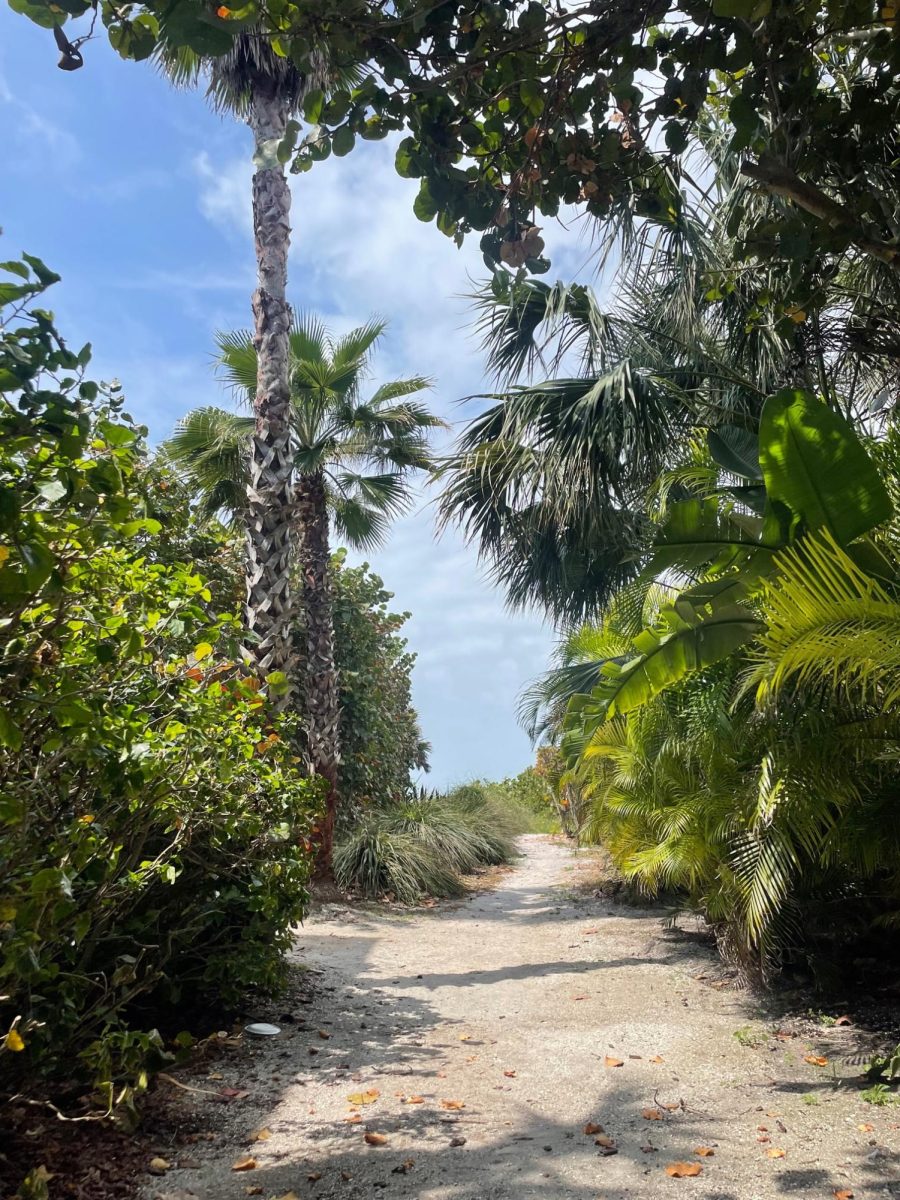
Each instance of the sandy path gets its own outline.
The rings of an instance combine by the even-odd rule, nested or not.
[[[145,1195],[241,1200],[253,1187],[264,1197],[417,1197],[421,1200],[639,1200],[690,1195],[708,1200],[767,1200],[788,1195],[829,1198],[844,1188],[859,1198],[899,1196],[900,1109],[873,1109],[835,1077],[857,1073],[843,1061],[853,1032],[823,1030],[816,1043],[775,1038],[746,993],[715,989],[695,976],[716,971],[708,951],[686,936],[665,932],[659,914],[576,897],[571,888],[583,857],[546,838],[523,838],[524,857],[496,890],[452,907],[401,916],[343,910],[307,924],[299,938],[298,959],[319,971],[315,997],[281,1039],[241,1052],[216,1070],[225,1084],[250,1090],[248,1098],[202,1113],[221,1130],[191,1170],[173,1170]],[[587,1121],[602,1125],[618,1152],[607,1157],[583,1130]],[[675,1160],[703,1163],[698,1178],[670,1179],[663,1168]],[[380,1093],[353,1124],[348,1096],[370,1089]],[[753,1048],[733,1035],[746,1026],[769,1038]],[[257,1169],[235,1174],[232,1164],[251,1152]],[[363,1141],[366,1130],[387,1136],[388,1144],[373,1148]],[[271,1138],[247,1147],[247,1134],[264,1126]],[[813,1051],[829,1056],[827,1068],[803,1061]],[[641,1111],[656,1106],[665,1119],[647,1121]],[[702,1160],[693,1151],[702,1144],[715,1152]]]

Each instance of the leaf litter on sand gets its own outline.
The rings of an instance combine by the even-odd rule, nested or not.
[[[665,1168],[665,1172],[669,1177],[678,1178],[692,1177],[700,1175],[702,1171],[702,1167],[699,1163],[679,1162],[675,1162],[668,1164]]]
[[[383,1146],[388,1144],[389,1140],[385,1135],[375,1132],[366,1132],[364,1135],[364,1141],[369,1145],[375,1147]]]

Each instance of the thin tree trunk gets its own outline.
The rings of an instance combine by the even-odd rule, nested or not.
[[[289,340],[291,313],[286,299],[287,267],[290,233],[290,192],[283,166],[276,161],[275,146],[284,137],[290,109],[275,87],[256,86],[247,119],[254,136],[257,166],[252,185],[252,204],[259,286],[253,295],[254,341],[258,357],[257,390],[254,406],[256,426],[252,440],[247,531],[247,584],[246,621],[248,633],[246,657],[261,676],[279,670],[291,678],[291,638],[292,604],[290,582],[293,532],[292,480],[293,470],[290,419]]]
[[[337,799],[338,770],[340,757],[338,681],[334,655],[334,628],[330,570],[329,529],[324,477],[319,472],[299,476],[295,505],[300,544],[299,553],[303,584],[303,607],[306,625],[305,702],[310,758],[315,771],[327,781],[326,811],[319,839],[319,872],[330,875]]]

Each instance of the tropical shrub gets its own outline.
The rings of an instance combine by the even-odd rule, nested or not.
[[[335,879],[340,887],[370,898],[386,895],[410,905],[429,897],[449,897],[463,894],[461,876],[486,866],[504,864],[516,854],[509,823],[502,809],[474,788],[444,795],[417,790],[401,801],[365,814],[336,846],[334,860]]]
[[[42,1076],[70,1086],[93,1080],[110,1104],[128,1099],[162,1049],[153,1027],[162,1008],[207,997],[228,1005],[248,984],[272,989],[279,981],[290,928],[303,914],[311,859],[308,835],[319,805],[319,785],[297,771],[290,722],[272,717],[269,698],[285,681],[243,678],[234,666],[240,630],[233,608],[221,607],[194,565],[177,557],[187,527],[166,532],[156,515],[168,506],[167,481],[148,467],[141,429],[123,411],[119,390],[84,379],[91,348],[74,354],[57,334],[50,313],[26,307],[55,277],[36,259],[9,267],[16,278],[1,294],[15,305],[0,337],[0,1024],[0,1088],[5,1091]],[[215,537],[204,534],[209,558],[219,554]]]
[[[411,773],[427,769],[428,744],[423,741],[411,695],[411,675],[415,660],[401,632],[409,615],[390,611],[391,594],[367,565],[349,567],[342,552],[332,558],[333,609],[335,632],[335,657],[338,670],[342,757],[339,780],[341,801],[338,813],[339,828],[345,829],[372,806],[381,807],[400,800],[409,791]]]

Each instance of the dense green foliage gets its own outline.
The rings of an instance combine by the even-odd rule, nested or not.
[[[12,302],[0,341],[0,956],[0,1074],[4,1091],[28,1076],[52,1076],[70,1085],[93,1079],[110,1105],[126,1101],[162,1044],[143,1023],[142,1006],[152,999],[154,1010],[207,996],[228,1004],[248,984],[270,989],[278,983],[290,928],[303,914],[311,859],[308,835],[319,806],[319,787],[296,769],[290,722],[271,717],[267,693],[281,689],[283,680],[243,678],[234,665],[239,631],[223,540],[213,530],[193,531],[175,481],[149,465],[140,428],[123,412],[120,393],[84,378],[91,347],[74,354],[64,344],[45,309],[29,306],[54,277],[36,260],[8,265],[4,296]],[[209,560],[212,587],[196,568],[197,557]]]
[[[271,155],[301,171],[328,157],[350,154],[358,140],[405,132],[395,158],[400,174],[421,180],[414,213],[459,241],[475,230],[487,260],[536,271],[547,269],[537,222],[571,203],[616,231],[632,232],[644,220],[664,230],[677,228],[692,170],[693,133],[711,107],[726,122],[741,171],[767,199],[768,211],[759,213],[742,239],[742,257],[787,262],[786,279],[797,306],[814,313],[829,275],[851,251],[896,272],[900,257],[896,224],[896,171],[899,119],[897,5],[874,0],[590,0],[553,7],[532,0],[451,0],[437,5],[430,0],[286,0],[278,5],[209,6],[198,0],[145,0],[126,9],[106,0],[98,6],[111,43],[124,58],[144,59],[161,50],[252,63],[264,54],[294,74],[321,82],[306,93],[303,111],[308,130],[295,120]],[[55,27],[65,69],[82,66],[82,46],[88,38],[89,1],[11,0],[12,7],[48,28]]]
[[[341,552],[332,559],[336,661],[340,692],[342,758],[340,773],[341,804],[338,815],[339,825],[345,828],[371,807],[382,807],[407,795],[412,773],[427,769],[428,744],[423,741],[411,695],[411,673],[416,660],[400,632],[409,615],[390,611],[391,592],[386,591],[380,578],[365,566],[348,567]]]
[[[471,427],[449,467],[443,514],[462,523],[516,603],[538,603],[565,624],[557,662],[523,698],[523,721],[534,735],[562,743],[569,769],[559,780],[579,791],[582,836],[603,838],[624,873],[647,892],[679,891],[709,917],[725,951],[751,974],[764,975],[785,956],[821,951],[820,937],[849,941],[885,936],[900,913],[895,662],[898,604],[896,353],[888,339],[871,333],[900,317],[896,274],[851,253],[821,280],[813,312],[792,302],[797,278],[771,260],[745,264],[746,234],[770,203],[749,192],[719,120],[705,116],[701,148],[714,183],[665,235],[642,231],[625,257],[619,294],[603,309],[591,291],[497,273],[481,298],[481,329],[503,389]],[[530,370],[548,365],[576,370],[562,378],[533,383]]]
[[[467,787],[444,795],[413,790],[404,799],[362,816],[337,845],[333,861],[337,885],[370,898],[387,896],[409,905],[427,898],[461,895],[464,889],[460,877],[483,867],[509,862],[515,852],[512,837],[515,827],[507,809],[495,802],[479,787]]]

